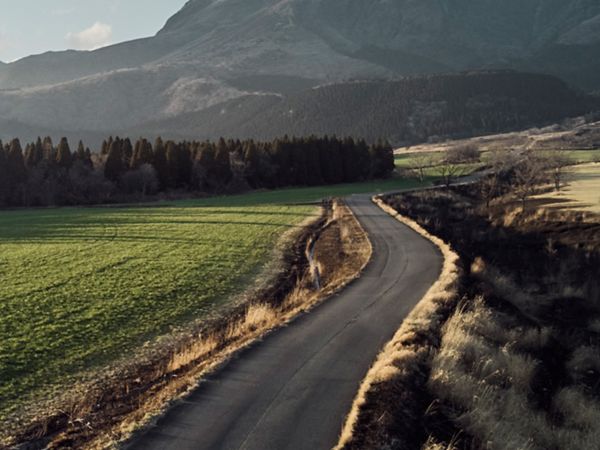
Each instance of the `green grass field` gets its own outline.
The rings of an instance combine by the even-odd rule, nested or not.
[[[175,327],[200,318],[248,287],[270,258],[275,243],[282,234],[316,212],[315,206],[307,204],[324,197],[348,195],[357,192],[378,192],[419,187],[419,183],[410,180],[392,179],[386,181],[320,188],[292,189],[202,200],[193,200],[138,206],[103,208],[75,208],[5,211],[0,212],[0,358],[0,418],[31,396],[45,394],[74,380],[82,373],[100,368]]]
[[[600,150],[570,150],[566,151],[561,151],[561,153],[566,155],[569,158],[576,164],[582,164],[594,162],[600,162]],[[546,154],[552,155],[553,151],[545,152]]]
[[[430,166],[424,168],[424,175],[431,179],[440,178],[440,173],[439,168],[442,164],[444,156],[444,152],[432,152],[422,154],[419,156],[427,158],[427,162]],[[395,155],[395,164],[398,169],[403,170],[414,170],[416,166],[416,160],[417,156],[414,154],[403,154],[399,155]],[[484,155],[482,155],[482,163],[475,163],[459,164],[459,169],[458,176],[467,176],[472,174],[483,167],[485,163]]]

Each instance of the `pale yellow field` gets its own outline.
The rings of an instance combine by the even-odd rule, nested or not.
[[[551,194],[544,194],[542,197],[561,201],[560,207],[567,207],[578,210],[600,213],[600,163],[591,163],[576,166],[570,169],[567,179],[567,185],[559,192],[554,192]]]

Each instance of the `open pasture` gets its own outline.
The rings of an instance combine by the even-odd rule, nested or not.
[[[77,380],[82,374],[102,368],[177,327],[206,316],[248,288],[270,260],[275,244],[283,234],[317,212],[316,206],[308,204],[324,197],[348,195],[352,193],[409,189],[420,185],[416,180],[394,179],[376,182],[251,193],[246,195],[131,206],[0,211],[0,382],[0,419],[28,399],[62,389],[66,383]]]
[[[168,333],[173,327],[201,317],[248,286],[272,254],[275,243],[284,232],[298,225],[317,210],[314,206],[249,204],[229,207],[226,199],[207,202],[198,201],[143,207],[81,208],[0,212],[0,308],[0,411],[9,409],[27,394],[60,385],[75,375],[110,362],[157,336]]]
[[[576,166],[570,169],[567,174],[567,185],[562,188],[560,192],[553,192],[549,194],[540,195],[539,197],[553,201],[558,201],[556,207],[573,209],[579,211],[588,211],[596,213],[600,213],[600,163],[591,163]]]

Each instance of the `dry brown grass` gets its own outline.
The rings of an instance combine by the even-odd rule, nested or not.
[[[357,434],[365,432],[364,427],[376,427],[377,431],[369,430],[374,434],[381,434],[380,439],[385,440],[385,430],[378,429],[378,425],[363,422],[370,422],[377,416],[382,418],[390,413],[379,409],[366,411],[374,403],[384,408],[390,399],[376,399],[385,395],[387,385],[394,385],[409,389],[414,382],[415,372],[420,372],[427,363],[434,345],[436,333],[447,314],[457,300],[457,290],[461,272],[458,264],[459,258],[448,245],[438,238],[431,235],[417,223],[400,215],[379,198],[374,198],[374,202],[389,214],[435,244],[440,250],[444,258],[444,264],[440,277],[404,322],[392,340],[385,347],[363,381],[344,426],[336,449],[357,448]]]
[[[545,337],[550,331],[533,326],[525,327],[510,322],[510,316],[502,316],[478,299],[466,308],[459,309],[445,325],[442,345],[433,360],[429,388],[445,405],[451,405],[450,418],[478,442],[476,448],[509,450],[518,449],[590,449],[597,448],[600,436],[600,403],[586,395],[578,388],[573,386],[560,389],[552,398],[552,416],[530,401],[536,372],[540,363],[533,355],[547,344]],[[585,349],[574,355],[570,363],[577,368],[595,366],[598,362],[597,350]],[[558,415],[564,420],[555,420]]]
[[[74,387],[72,393],[61,400],[63,407],[59,418],[40,418],[21,438],[21,442],[37,440],[38,445],[50,448],[71,447],[97,449],[109,447],[126,438],[136,429],[152,421],[164,411],[173,400],[185,395],[197,385],[202,376],[220,365],[235,352],[276,328],[290,321],[301,312],[309,309],[359,276],[371,257],[371,246],[366,234],[349,209],[340,202],[335,202],[326,220],[318,219],[321,223],[306,224],[305,232],[287,236],[287,244],[280,246],[281,256],[275,257],[272,265],[273,275],[265,277],[260,286],[240,300],[239,305],[227,312],[227,316],[218,318],[197,328],[164,338],[160,348],[145,349],[128,365],[115,368],[103,383]],[[315,289],[313,275],[306,265],[297,273],[286,273],[290,264],[300,268],[298,261],[284,262],[283,254],[284,248],[297,240],[304,241],[301,254],[307,247],[314,247],[315,264],[328,275],[320,290]],[[147,359],[146,352],[154,353],[154,358]]]
[[[424,448],[513,449],[599,449],[600,371],[599,317],[600,307],[597,271],[598,223],[583,213],[541,210],[532,207],[525,211],[509,202],[494,204],[491,209],[481,207],[480,199],[465,188],[455,194],[434,192],[420,196],[403,196],[391,201],[399,210],[411,215],[453,243],[471,265],[460,288],[466,299],[443,327],[441,345],[431,356],[425,382],[430,406],[422,416],[411,422],[424,428],[424,434],[411,441],[404,441],[402,435],[411,431],[396,427],[395,434],[381,435],[376,448],[413,448],[426,441]],[[408,397],[401,384],[397,390],[388,390],[384,411]],[[363,406],[363,410],[371,407],[372,397]],[[371,391],[383,390],[381,385],[373,385]],[[377,422],[379,417],[370,415],[371,422]],[[356,444],[346,448],[361,448]]]
[[[438,441],[431,437],[430,437],[424,445],[423,444],[422,450],[456,450],[456,447],[452,444],[453,443],[449,444],[442,443]]]

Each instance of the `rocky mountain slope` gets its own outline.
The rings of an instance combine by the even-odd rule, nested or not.
[[[313,86],[356,79],[380,79],[415,74],[450,72],[472,69],[506,68],[555,74],[581,89],[600,89],[600,3],[596,0],[313,0],[191,0],[153,37],[124,43],[89,52],[57,52],[34,56],[0,67],[0,120],[10,120],[42,128],[109,132],[212,108],[221,103],[256,95],[287,95]]]

